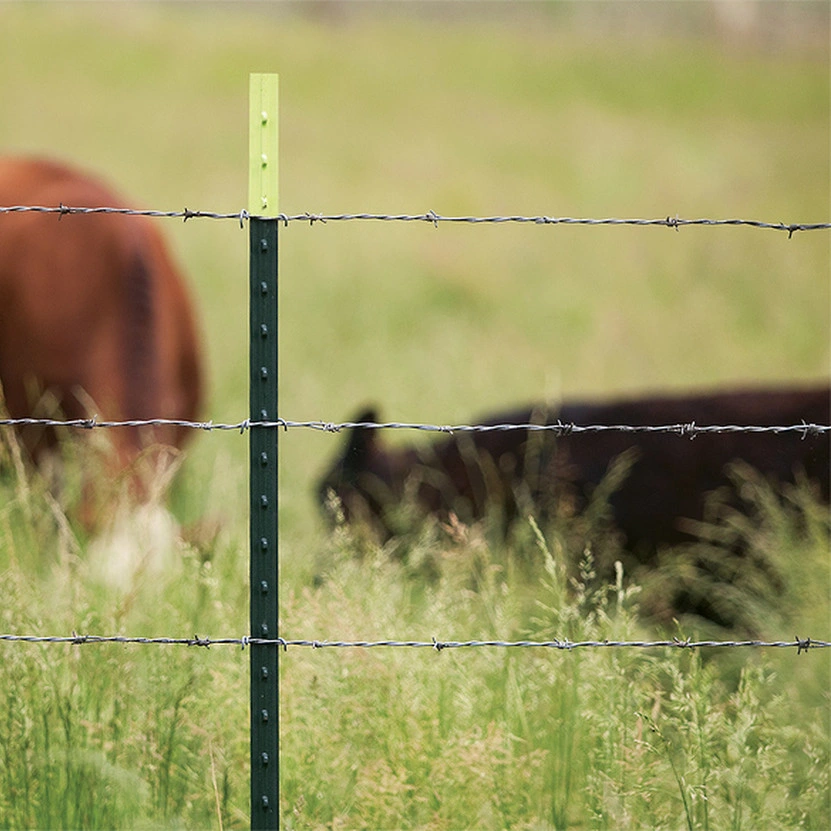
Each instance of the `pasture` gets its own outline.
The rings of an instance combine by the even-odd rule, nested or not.
[[[715,24],[709,4],[581,9],[570,4],[435,8],[268,4],[5,4],[0,7],[0,150],[55,155],[95,170],[142,207],[237,211],[246,204],[247,80],[251,70],[281,75],[281,211],[322,212],[728,217],[826,222],[830,213],[828,9],[819,4],[764,4],[755,31]],[[822,827],[829,814],[829,661],[826,652],[602,653],[289,651],[282,656],[282,818],[289,828]],[[831,305],[828,233],[787,234],[745,228],[691,229],[295,223],[281,233],[280,412],[286,419],[344,421],[362,405],[377,403],[392,420],[456,424],[524,401],[828,378]],[[247,821],[247,656],[231,648],[1,645],[0,824],[12,827],[244,827]],[[317,514],[313,486],[340,444],[337,437],[291,430],[280,438],[281,635],[302,638],[635,637],[645,633],[637,614],[638,586],[594,587],[589,559],[569,591],[559,541],[528,531],[515,552],[497,548],[480,529],[428,529],[397,559],[342,530],[328,535]],[[171,497],[178,535],[166,517],[128,521],[102,548],[71,527],[37,480],[18,470],[5,444],[0,513],[4,632],[241,636],[247,629],[247,441],[234,432],[197,435]],[[247,415],[247,234],[233,222],[161,221],[196,297],[208,353],[208,419],[235,422]],[[764,618],[766,637],[829,637],[828,517],[803,493],[792,493],[787,511],[751,483],[748,492],[759,513],[747,532],[789,576]],[[101,564],[138,551],[154,555],[117,586],[105,580]]]

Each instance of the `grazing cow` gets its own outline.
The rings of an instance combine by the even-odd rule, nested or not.
[[[509,522],[521,513],[533,512],[539,520],[578,513],[586,507],[616,458],[624,458],[629,472],[607,497],[611,520],[620,532],[622,547],[637,565],[655,564],[661,547],[694,540],[697,521],[705,520],[708,494],[731,485],[730,462],[744,462],[771,481],[792,482],[806,478],[815,483],[819,497],[829,501],[830,441],[828,434],[715,433],[697,435],[694,440],[668,433],[575,432],[557,437],[555,433],[525,430],[463,433],[441,438],[422,448],[389,449],[372,428],[352,428],[342,453],[320,484],[319,495],[324,509],[331,508],[334,495],[346,520],[367,520],[385,539],[393,535],[401,518],[395,507],[404,501],[423,515],[432,514],[444,519],[455,513],[464,523],[482,519],[490,508]],[[571,423],[577,425],[665,425],[674,424],[762,426],[807,424],[828,425],[831,394],[828,385],[813,388],[727,392],[671,397],[650,397],[601,403],[566,403],[555,412],[529,408],[488,418],[483,424]],[[354,421],[378,423],[375,411],[362,412]]]
[[[71,419],[95,416],[100,420],[196,419],[203,395],[202,355],[193,310],[184,282],[156,226],[147,218],[103,214],[65,215],[26,212],[0,214],[0,374],[5,408],[12,418],[59,415]],[[38,159],[0,158],[0,205],[122,207],[125,203],[96,179],[59,163]],[[185,428],[162,426],[153,428],[119,427],[107,431],[111,443],[110,472],[128,470],[138,478],[136,459],[151,447],[181,447],[190,432]],[[23,444],[36,462],[56,443],[55,431],[27,427],[21,434]],[[83,521],[93,523],[93,500],[85,498]],[[86,497],[98,489],[86,482]],[[135,481],[140,496],[146,483]]]

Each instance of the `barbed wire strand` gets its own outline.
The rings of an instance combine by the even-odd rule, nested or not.
[[[194,636],[190,638],[161,637],[104,636],[73,633],[68,636],[45,636],[4,634],[0,635],[0,642],[86,645],[95,644],[183,645],[209,648],[216,645],[259,646],[276,646],[286,651],[290,646],[316,649],[333,648],[429,648],[440,652],[447,649],[488,648],[538,648],[568,651],[589,648],[675,648],[686,649],[709,648],[796,648],[798,654],[809,650],[831,647],[831,642],[796,636],[790,641],[738,640],[700,640],[674,638],[670,640],[597,640],[575,641],[560,639],[544,641],[525,640],[515,641],[493,640],[442,641],[433,637],[430,641],[368,640],[334,641],[313,639],[290,640],[279,637],[272,639],[243,636],[239,638],[227,637],[214,638]]]
[[[251,219],[279,221],[287,227],[292,223],[321,224],[354,221],[399,222],[426,222],[438,227],[440,223],[472,224],[498,224],[511,223],[520,224],[551,225],[668,227],[676,230],[689,226],[742,226],[786,232],[790,239],[795,232],[831,229],[831,222],[811,223],[787,223],[735,218],[719,219],[705,218],[687,219],[676,216],[661,218],[621,218],[615,217],[597,218],[538,215],[444,216],[431,210],[421,214],[354,213],[331,214],[304,212],[295,214],[257,215],[244,210],[236,212],[222,212],[202,210],[163,210],[110,207],[78,207],[61,205],[55,206],[19,205],[11,206],[0,206],[0,214],[25,213],[40,213],[65,215],[108,214],[165,218],[231,220],[238,221],[241,227]]]
[[[831,425],[804,422],[788,425],[698,425],[696,421],[657,425],[602,424],[581,424],[559,421],[544,424],[528,423],[468,424],[442,425],[408,422],[361,422],[295,421],[279,418],[273,421],[260,421],[248,419],[230,423],[172,419],[100,420],[96,417],[84,419],[22,418],[0,418],[0,427],[16,427],[37,426],[54,428],[103,429],[170,426],[203,431],[236,431],[242,433],[254,429],[307,429],[321,432],[338,433],[346,429],[409,430],[447,434],[505,432],[549,432],[559,436],[608,432],[673,434],[690,438],[705,434],[734,434],[739,433],[762,434],[798,434],[803,438],[831,434]]]

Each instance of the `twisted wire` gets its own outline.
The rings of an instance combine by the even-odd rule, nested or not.
[[[688,219],[675,216],[660,218],[623,218],[615,217],[595,218],[540,215],[444,216],[431,210],[421,214],[357,213],[332,214],[305,212],[293,214],[259,215],[243,209],[236,212],[222,212],[203,210],[163,210],[108,207],[81,207],[61,205],[54,206],[18,205],[0,207],[0,214],[32,212],[60,215],[108,214],[162,218],[232,220],[237,221],[241,228],[251,219],[279,221],[286,227],[293,223],[321,224],[354,221],[395,222],[422,222],[435,225],[450,223],[460,224],[519,224],[550,225],[667,227],[678,231],[681,227],[696,226],[714,227],[723,226],[741,226],[787,232],[789,239],[795,232],[831,229],[831,223],[788,223],[736,218],[715,219],[711,218],[698,218]]]
[[[36,426],[57,428],[100,429],[171,426],[204,431],[235,431],[243,433],[253,429],[306,429],[320,432],[337,433],[347,429],[409,430],[447,434],[505,432],[520,431],[553,433],[558,436],[609,432],[674,434],[683,437],[694,438],[699,435],[748,433],[753,434],[798,434],[803,438],[831,434],[831,425],[804,422],[787,425],[698,425],[694,421],[659,425],[591,424],[583,425],[559,420],[548,424],[517,423],[437,425],[411,422],[361,422],[297,421],[282,419],[261,421],[246,419],[231,423],[158,418],[122,420],[100,420],[96,417],[81,419],[63,419],[23,417],[19,418],[0,418],[0,427],[15,427]]]
[[[67,636],[46,636],[11,634],[0,634],[0,642],[52,644],[62,643],[76,645],[100,644],[179,645],[209,648],[215,645],[258,646],[276,646],[287,652],[289,647],[302,647],[315,649],[336,648],[388,648],[433,649],[440,652],[446,649],[491,648],[537,648],[567,651],[590,648],[640,648],[644,649],[661,648],[695,649],[702,648],[797,648],[797,654],[811,650],[831,647],[830,641],[796,637],[791,641],[739,640],[698,640],[675,638],[668,640],[595,640],[575,641],[560,639],[543,641],[527,640],[514,641],[492,640],[441,641],[434,637],[430,641],[418,640],[340,640],[298,639],[242,637],[223,637],[215,638],[194,636],[189,638],[163,637],[108,636],[73,633]]]

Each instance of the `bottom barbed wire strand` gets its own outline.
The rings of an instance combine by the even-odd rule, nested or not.
[[[708,640],[696,641],[689,639],[623,641],[619,640],[602,640],[572,641],[567,639],[543,641],[525,640],[518,641],[488,640],[444,641],[434,638],[429,641],[417,640],[367,640],[285,639],[280,637],[273,639],[254,638],[249,636],[212,638],[195,636],[186,638],[168,637],[145,637],[88,635],[73,633],[67,636],[44,636],[21,634],[0,634],[0,642],[21,643],[62,643],[74,645],[101,644],[174,645],[208,647],[216,645],[257,646],[277,646],[285,651],[290,647],[319,649],[334,648],[424,648],[437,650],[475,648],[539,648],[566,651],[590,648],[674,648],[685,649],[708,648],[797,648],[798,654],[808,650],[831,647],[831,642],[797,637],[788,641],[740,640]]]

